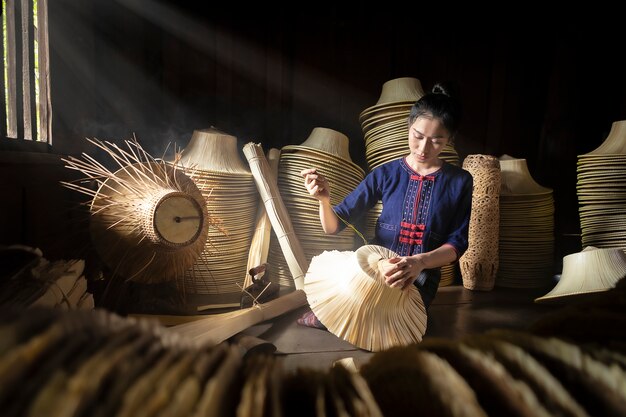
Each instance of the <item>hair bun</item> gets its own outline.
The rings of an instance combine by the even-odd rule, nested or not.
[[[451,96],[450,95],[447,89],[443,84],[439,83],[436,83],[432,88],[432,93],[437,94],[443,94],[447,96]]]
[[[434,94],[442,94],[454,100],[458,100],[460,96],[460,84],[455,81],[448,81],[444,82],[439,82],[435,84],[432,88],[431,92]]]

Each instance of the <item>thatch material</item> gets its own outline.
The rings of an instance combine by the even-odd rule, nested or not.
[[[626,372],[618,366],[608,366],[588,355],[577,345],[553,337],[545,338],[522,332],[502,329],[488,331],[487,335],[515,344],[529,353],[544,366],[564,384],[590,415],[617,416],[626,416]]]
[[[478,402],[474,391],[448,362],[434,354],[418,350],[413,347],[398,347],[375,353],[368,363],[361,368],[361,373],[369,386],[376,400],[385,416],[434,416],[457,417],[487,417],[486,413]]]

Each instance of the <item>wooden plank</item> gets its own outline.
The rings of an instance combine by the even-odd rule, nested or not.
[[[48,22],[48,0],[38,0],[37,21],[37,29],[36,38],[38,42],[38,67],[39,81],[39,95],[38,140],[52,144],[51,125],[52,117],[51,98],[49,85],[50,85],[49,45]]]
[[[0,79],[0,138],[4,138],[7,136],[6,113],[6,105],[5,105],[7,97],[5,91],[6,87],[4,75]],[[3,29],[0,33],[0,56],[4,57],[5,55],[4,43],[5,39]],[[5,74],[5,69],[4,58],[0,62],[0,74]],[[4,9],[0,13],[0,17],[4,18]]]
[[[15,85],[15,103],[16,139],[24,138],[24,85],[23,81],[24,77],[23,66],[23,39],[25,35],[22,30],[22,11],[21,0],[14,2],[13,7],[15,14],[15,18],[14,22],[15,28],[15,64],[13,73]]]
[[[18,113],[21,113],[17,101],[18,93],[18,84],[16,80],[17,66],[16,57],[21,49],[21,43],[17,40],[22,35],[16,32],[16,17],[15,0],[6,0],[6,57],[8,80],[7,90],[8,94],[7,101],[7,137],[15,138],[19,136],[17,127]],[[21,82],[19,88],[21,92]]]
[[[20,0],[21,12],[22,54],[21,59],[22,63],[21,70],[22,75],[23,125],[24,133],[22,138],[26,140],[35,140],[37,137],[36,130],[37,126],[33,121],[36,117],[36,108],[34,62],[34,27],[33,0]]]

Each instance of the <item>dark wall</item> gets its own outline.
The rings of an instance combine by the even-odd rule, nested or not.
[[[184,147],[194,130],[214,126],[237,137],[241,146],[253,140],[267,148],[302,143],[315,126],[339,130],[350,138],[352,158],[365,168],[363,137],[358,120],[359,113],[377,102],[383,82],[397,77],[417,77],[428,90],[436,81],[451,80],[459,83],[466,116],[455,146],[461,157],[478,153],[525,158],[536,181],[555,190],[557,243],[573,245],[566,253],[580,249],[576,193],[576,156],[593,150],[602,143],[614,121],[626,119],[626,67],[619,26],[602,21],[586,22],[581,19],[501,18],[469,17],[445,20],[411,10],[339,6],[272,10],[227,3],[219,11],[187,2],[135,0],[57,0],[49,4],[53,121],[53,151],[60,154],[97,153],[83,138],[92,137],[120,142],[134,135],[152,155],[161,155],[169,142]]]

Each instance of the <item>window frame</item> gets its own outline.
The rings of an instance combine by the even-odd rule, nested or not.
[[[48,21],[48,0],[2,0],[5,6],[2,11],[3,29],[0,33],[0,50],[4,59],[0,63],[2,70],[0,78],[0,150],[50,151],[52,143],[52,134],[51,129],[52,113],[50,87]],[[35,15],[35,1],[37,6]]]

